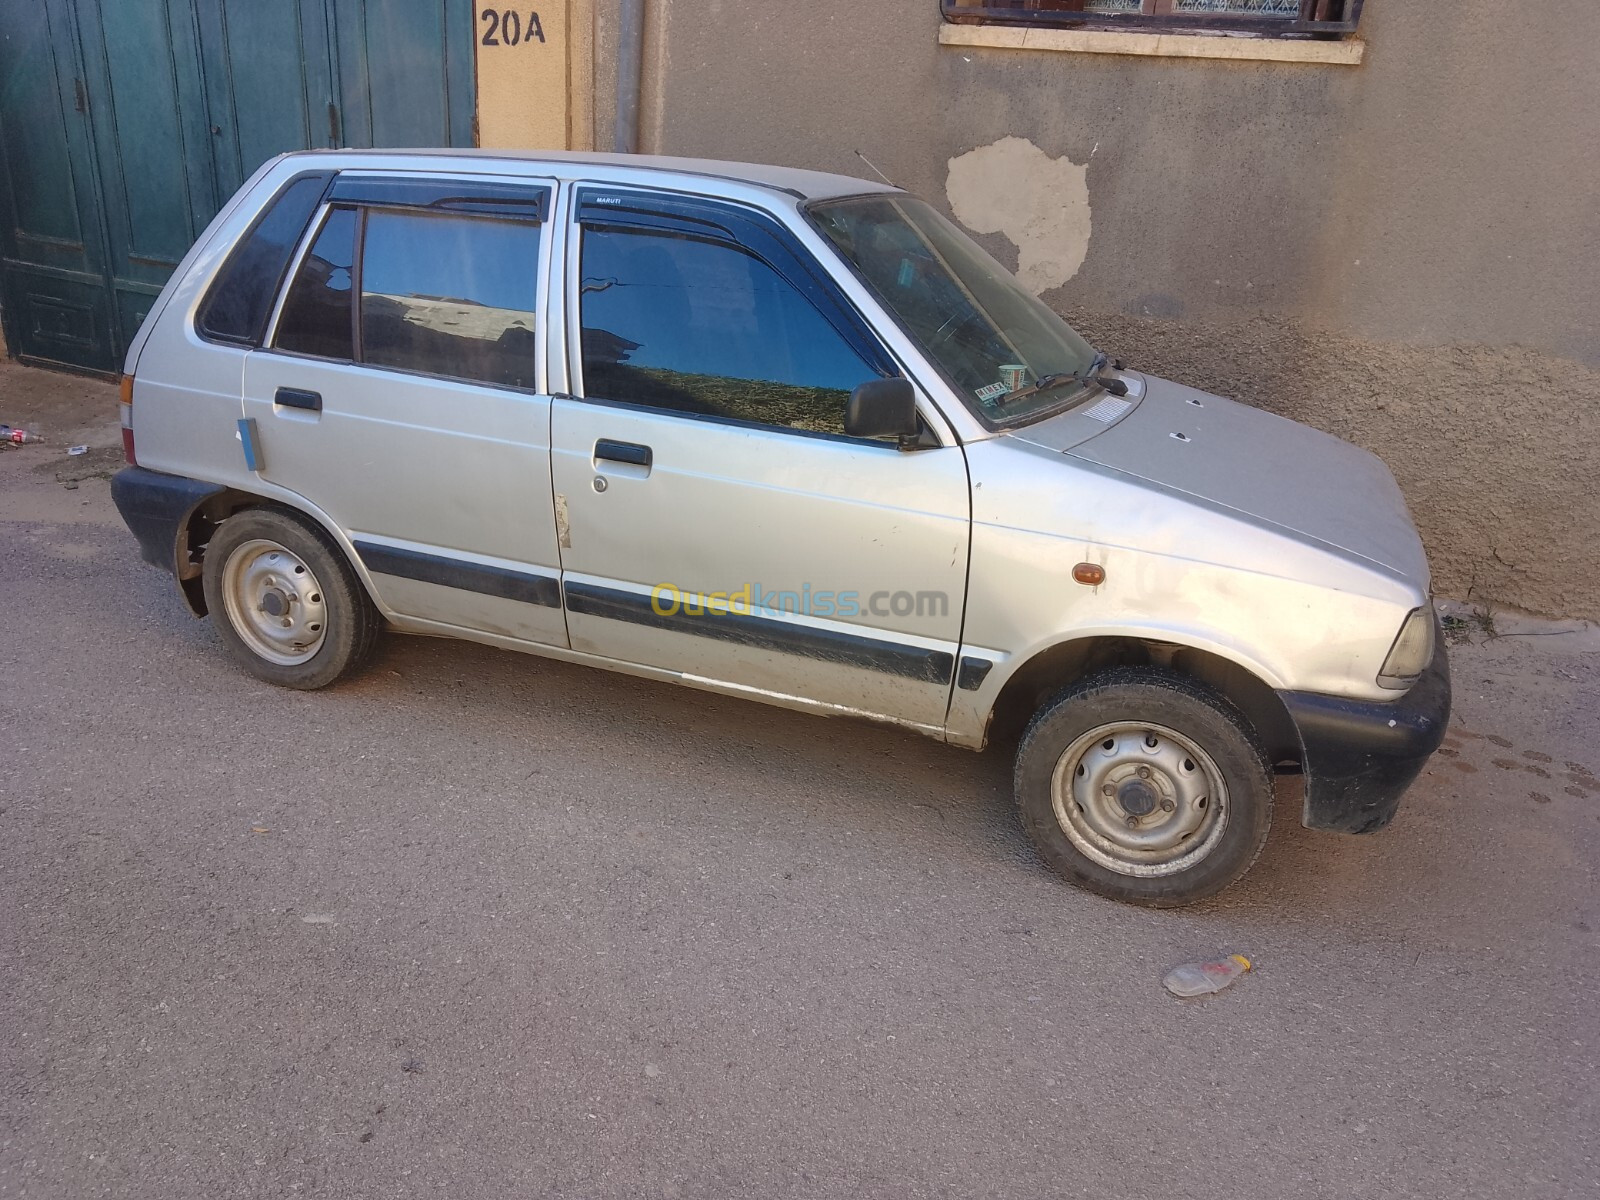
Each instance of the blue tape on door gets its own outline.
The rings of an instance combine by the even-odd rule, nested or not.
[[[260,452],[257,439],[255,418],[247,418],[237,421],[238,437],[242,446],[247,469],[253,472],[260,472],[262,468]]]

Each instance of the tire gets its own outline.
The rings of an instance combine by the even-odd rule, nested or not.
[[[227,652],[246,671],[267,683],[300,690],[320,690],[363,665],[374,651],[383,622],[342,552],[321,528],[300,515],[279,509],[257,508],[240,511],[224,521],[207,546],[203,563],[203,586],[208,609]]]
[[[1270,763],[1257,735],[1236,708],[1213,689],[1185,676],[1161,668],[1119,667],[1088,676],[1054,696],[1032,718],[1017,751],[1013,785],[1023,824],[1043,860],[1066,881],[1112,899],[1152,907],[1178,907],[1216,895],[1243,875],[1254,863],[1268,839],[1274,792]]]

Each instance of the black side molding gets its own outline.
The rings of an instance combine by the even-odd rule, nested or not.
[[[994,664],[990,660],[972,656],[963,656],[960,661],[957,677],[957,687],[962,690],[975,691],[981,687]]]
[[[631,623],[871,670],[947,687],[951,680],[955,657],[947,652],[928,650],[902,643],[804,626],[791,622],[740,613],[708,613],[697,617],[680,611],[668,614],[659,613],[649,597],[635,593],[570,581],[565,584],[566,605],[570,612]]]
[[[356,540],[355,550],[369,571],[551,608],[559,608],[561,603],[560,587],[556,578],[410,550]]]

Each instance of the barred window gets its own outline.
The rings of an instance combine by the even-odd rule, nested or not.
[[[1341,37],[1356,31],[1363,0],[941,0],[945,19],[960,23],[995,23],[1080,28],[1162,31],[1183,30],[1254,34],[1260,36]]]

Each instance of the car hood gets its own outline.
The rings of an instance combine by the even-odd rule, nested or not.
[[[1401,493],[1387,467],[1377,457],[1335,437],[1275,415],[1155,377],[1143,375],[1139,398],[1114,423],[1081,440],[1051,428],[1061,417],[1019,430],[1012,436],[1133,477],[1361,559],[1425,586],[1429,575],[1425,554]]]

